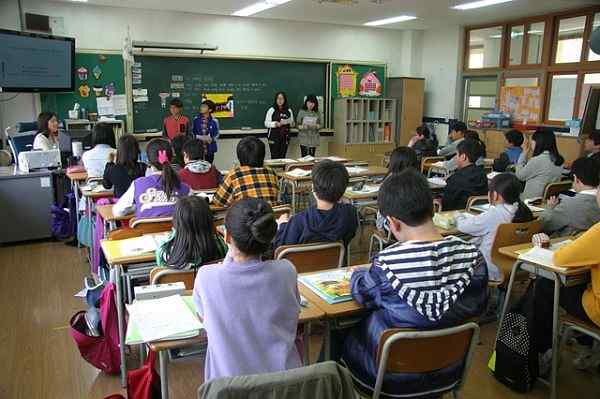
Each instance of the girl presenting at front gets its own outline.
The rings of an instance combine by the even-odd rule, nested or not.
[[[457,229],[462,232],[475,237],[472,243],[478,246],[487,263],[489,279],[495,281],[502,281],[502,273],[497,266],[493,264],[491,256],[491,251],[498,226],[505,223],[521,223],[528,222],[533,220],[533,215],[530,210],[519,198],[521,186],[519,180],[512,174],[504,173],[494,177],[489,184],[489,193],[488,193],[490,208],[482,214],[475,216],[466,216],[462,215],[457,217]]]
[[[173,154],[171,144],[166,139],[152,139],[147,146],[147,155],[151,173],[147,176],[141,177],[133,181],[128,189],[113,207],[113,213],[117,216],[124,216],[135,211],[135,218],[151,218],[172,216],[177,199],[189,195],[190,187],[180,182],[179,177],[171,165]]]
[[[294,344],[300,307],[296,270],[288,260],[261,261],[261,256],[269,247],[278,229],[270,206],[265,201],[254,198],[246,198],[235,203],[229,210],[225,219],[226,233],[225,237],[229,250],[223,264],[200,267],[196,277],[193,296],[197,311],[203,319],[209,341],[205,364],[205,382],[216,378],[281,371],[302,366],[299,354]]]
[[[278,92],[275,97],[273,106],[267,111],[265,119],[265,127],[268,128],[268,139],[271,156],[272,159],[278,159],[286,157],[289,141],[289,137],[290,129],[294,122],[293,112],[288,106],[287,98],[285,92]]]
[[[320,115],[318,111],[318,101],[315,95],[308,95],[305,100],[303,108],[299,112],[297,116],[297,121],[299,133],[298,136],[300,144],[301,156],[304,157],[308,155],[315,156],[316,148],[320,146],[320,136],[319,131],[321,124]]]
[[[194,118],[193,125],[193,132],[194,136],[202,141],[205,145],[206,149],[205,160],[211,163],[214,161],[214,155],[217,151],[217,140],[219,136],[219,126],[216,120],[211,115],[215,110],[215,103],[209,100],[204,100],[200,108],[200,115]]]
[[[156,261],[158,266],[165,266],[177,269],[195,269],[205,264],[224,258],[226,251],[226,246],[220,235],[215,232],[213,215],[206,200],[196,196],[190,196],[179,199],[175,207],[173,230],[167,241],[156,250]]]

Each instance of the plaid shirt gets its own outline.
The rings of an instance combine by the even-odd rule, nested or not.
[[[266,167],[258,168],[244,166],[233,169],[226,177],[223,182],[216,191],[213,201],[214,204],[222,206],[228,206],[237,201],[243,198],[250,197],[259,198],[267,201],[273,205],[277,203],[279,190],[278,183],[278,178],[275,172],[271,169]]]

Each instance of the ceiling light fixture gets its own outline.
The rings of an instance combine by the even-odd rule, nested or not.
[[[378,26],[390,24],[407,21],[414,20],[418,18],[414,16],[402,15],[404,16],[400,16],[377,20],[364,23],[365,26]]]
[[[468,10],[473,9],[490,6],[498,4],[505,3],[513,1],[514,0],[480,0],[478,1],[470,2],[461,4],[451,7],[451,8],[459,10]]]
[[[292,0],[265,0],[250,5],[246,7],[234,12],[232,15],[241,17],[250,16],[271,8],[287,3]]]

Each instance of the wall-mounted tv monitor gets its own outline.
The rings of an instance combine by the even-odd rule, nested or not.
[[[59,37],[0,29],[0,91],[5,92],[67,92],[74,91],[75,49],[75,38]]]

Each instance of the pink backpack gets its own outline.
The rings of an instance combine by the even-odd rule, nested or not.
[[[114,283],[107,283],[102,292],[100,300],[100,309],[101,323],[103,335],[99,337],[87,335],[87,328],[85,318],[85,311],[81,311],[77,313],[71,318],[70,325],[70,333],[74,340],[83,358],[97,368],[107,373],[120,373],[120,359],[117,311],[115,299],[115,290],[116,288]]]

